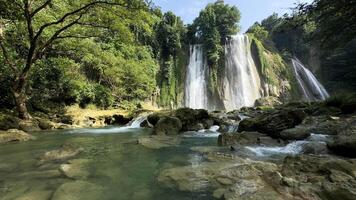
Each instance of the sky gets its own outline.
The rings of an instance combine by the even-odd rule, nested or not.
[[[269,16],[275,12],[281,15],[288,12],[289,13],[291,8],[295,7],[297,2],[312,2],[312,0],[225,0],[225,3],[237,6],[241,13],[241,20],[240,25],[244,33],[251,25],[257,21],[259,22]],[[161,8],[164,12],[171,11],[182,18],[185,23],[192,23],[194,19],[198,16],[200,11],[209,3],[215,2],[217,0],[153,0],[154,3]]]

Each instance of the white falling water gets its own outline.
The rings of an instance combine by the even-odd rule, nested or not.
[[[296,78],[306,100],[311,101],[324,100],[329,97],[329,95],[325,88],[323,86],[316,78],[311,71],[304,66],[298,59],[292,59],[292,62]]]
[[[187,68],[187,73],[185,91],[185,106],[196,109],[207,109],[208,105],[207,94],[207,83],[206,79],[207,75],[207,68],[206,59],[204,58],[202,45],[192,45],[190,51],[190,57],[189,64]]]
[[[240,108],[246,106],[254,106],[255,100],[261,97],[260,90],[260,78],[253,59],[251,54],[250,43],[249,39],[247,35],[236,35],[227,43],[225,49],[226,55],[225,74],[223,82],[224,99],[223,100],[226,110],[232,110]]]

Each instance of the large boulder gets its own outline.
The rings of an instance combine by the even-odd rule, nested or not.
[[[35,139],[35,137],[23,131],[15,129],[9,129],[11,130],[4,131],[0,131],[0,145],[1,143],[18,142],[26,141],[30,140]]]
[[[16,117],[9,115],[5,115],[7,114],[0,113],[0,130],[18,129],[19,129],[19,124],[20,120]]]
[[[308,128],[301,126],[296,126],[296,127],[289,129],[283,130],[280,134],[280,138],[286,140],[302,140],[308,138],[311,134]]]
[[[197,131],[203,128],[209,128],[211,127],[207,127],[212,124],[212,123],[206,120],[210,118],[208,111],[202,109],[196,110],[188,108],[181,108],[176,110],[175,115],[178,119],[179,118],[182,123],[182,131]]]
[[[276,110],[269,112],[265,113],[254,118],[245,119],[241,121],[237,132],[250,131],[256,131],[267,134],[275,138],[280,138],[280,132],[284,130],[292,128],[302,123],[302,122],[306,116],[306,114],[303,110],[299,109],[284,109],[280,110]]]
[[[334,136],[334,139],[329,142],[328,145],[329,149],[330,149],[337,154],[344,156],[356,158],[356,119],[352,119],[352,120],[345,128],[341,129],[338,133],[338,135]]]
[[[154,134],[159,135],[178,135],[182,128],[182,123],[178,118],[174,117],[164,117],[160,118],[154,127]]]
[[[283,103],[279,101],[277,97],[269,96],[268,97],[264,97],[256,100],[255,102],[255,106],[271,106],[280,105]]]
[[[272,146],[276,146],[280,145],[277,140],[275,140],[268,136],[268,135],[257,132],[244,132],[240,133],[224,133],[218,136],[218,145],[222,146],[241,145],[257,145]]]

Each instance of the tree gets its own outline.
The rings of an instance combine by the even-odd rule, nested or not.
[[[19,117],[23,119],[30,119],[31,117],[27,109],[27,100],[26,89],[28,82],[29,73],[36,63],[47,55],[52,45],[58,41],[68,38],[89,38],[93,35],[86,35],[85,31],[86,27],[93,27],[100,28],[100,24],[95,17],[95,9],[109,9],[112,7],[123,7],[127,9],[137,10],[143,6],[142,1],[110,0],[87,0],[79,1],[41,0],[36,1],[24,0],[14,0],[1,3],[0,28],[2,30],[0,36],[0,44],[4,66],[10,68],[13,76],[13,81],[11,89],[14,97]]]
[[[247,33],[251,33],[255,35],[254,36],[258,39],[262,41],[266,40],[269,36],[269,32],[262,26],[257,22],[255,24],[248,29]]]
[[[313,39],[319,40],[322,46],[329,47],[338,47],[343,45],[350,41],[356,37],[356,0],[314,0],[312,4],[300,4],[298,7],[299,12],[298,13],[299,16],[307,16],[301,23],[308,23],[312,21],[316,24],[316,28],[313,34]]]

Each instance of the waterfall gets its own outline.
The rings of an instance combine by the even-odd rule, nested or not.
[[[294,70],[295,75],[301,90],[302,90],[305,99],[309,101],[325,100],[325,99],[329,97],[329,95],[325,88],[323,86],[316,78],[311,71],[304,66],[299,60],[295,58],[296,59],[292,59],[292,62]]]
[[[196,109],[207,109],[208,105],[207,94],[207,80],[206,82],[207,74],[207,68],[206,59],[204,58],[202,45],[194,45],[190,47],[190,57],[189,64],[187,68],[187,72],[185,90],[185,106]]]
[[[254,106],[255,100],[261,97],[260,90],[260,78],[253,59],[251,54],[250,43],[249,39],[247,35],[236,35],[226,44],[225,49],[226,54],[225,69],[225,73],[223,81],[223,100],[226,110],[232,110],[240,108],[246,106]]]

